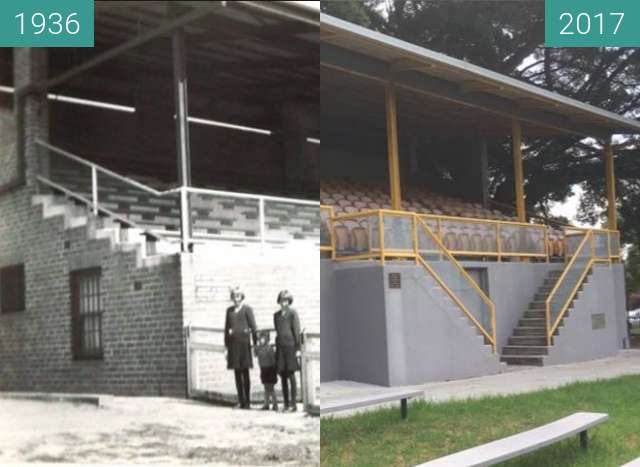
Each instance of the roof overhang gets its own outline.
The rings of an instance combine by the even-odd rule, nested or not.
[[[543,128],[553,133],[567,133],[591,137],[606,138],[613,134],[640,134],[640,122],[619,115],[463,61],[406,42],[365,28],[325,14],[320,14],[321,64],[323,71],[329,69],[381,82],[391,81],[399,88],[415,92],[462,106],[492,113],[504,118],[520,120],[524,123]]]

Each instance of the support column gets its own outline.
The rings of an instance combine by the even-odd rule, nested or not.
[[[514,170],[515,194],[515,200],[517,217],[520,222],[526,222],[526,217],[525,209],[524,186],[523,167],[522,158],[522,138],[521,125],[519,120],[514,119],[512,122],[512,150]]]
[[[614,168],[614,156],[611,142],[609,139],[604,146],[606,177],[606,181],[608,204],[608,228],[612,230],[617,230],[617,220],[616,197],[616,186]]]
[[[36,92],[32,90],[46,80],[48,75],[48,51],[44,48],[15,48],[14,53],[14,67],[15,99],[14,103],[16,115],[18,144],[18,170],[23,170],[27,186],[33,187],[37,185],[35,177],[40,174],[48,178],[49,172],[49,162],[48,155],[39,149],[34,142],[38,138],[48,142],[49,138],[49,112],[46,92]],[[24,89],[30,89],[27,93]]]
[[[489,208],[489,180],[488,157],[488,148],[487,141],[486,137],[482,136],[480,142],[481,140],[480,157],[480,173],[481,181],[480,179],[481,193],[481,201],[484,208]]]
[[[191,174],[190,143],[188,117],[188,100],[185,38],[183,29],[177,29],[172,36],[174,83],[174,91],[176,115],[176,127],[179,183],[182,189],[180,199],[181,221],[181,248],[183,252],[188,252],[191,236],[191,214],[189,198],[186,188],[191,187]]]
[[[399,158],[397,124],[397,111],[395,87],[392,82],[385,82],[385,89],[386,120],[387,124],[387,137],[389,172],[391,205],[393,210],[401,210],[402,201],[401,196]]]

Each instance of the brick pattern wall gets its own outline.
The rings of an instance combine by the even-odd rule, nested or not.
[[[16,152],[16,128],[12,105],[3,105],[4,101],[0,101],[0,188],[15,181],[18,177],[18,166]]]
[[[280,290],[287,289],[294,295],[294,308],[298,311],[302,327],[311,332],[319,332],[320,326],[319,299],[319,261],[316,249],[310,247],[308,253],[302,252],[298,255],[272,254],[262,258],[253,256],[245,257],[231,251],[227,258],[217,255],[197,254],[182,254],[182,268],[184,323],[219,328],[224,328],[225,311],[232,304],[229,300],[229,288],[238,285],[246,292],[246,303],[253,308],[258,328],[273,328],[273,315],[278,309],[276,298]]]
[[[186,368],[182,328],[179,257],[175,256],[152,268],[137,267],[136,252],[113,252],[108,240],[87,240],[86,226],[65,230],[62,216],[42,219],[40,206],[33,207],[27,188],[0,198],[0,266],[24,261],[26,281],[26,312],[0,314],[0,390],[87,392],[139,395],[185,396]],[[102,269],[104,360],[100,361],[73,361],[71,351],[71,301],[69,277],[70,271],[99,265]],[[142,283],[142,290],[134,290],[134,281]]]

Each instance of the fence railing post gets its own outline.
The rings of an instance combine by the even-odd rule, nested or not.
[[[91,172],[92,194],[92,209],[94,216],[98,216],[98,174],[96,166],[92,164],[91,168]]]
[[[263,197],[259,197],[259,224],[260,240],[261,252],[264,256],[265,246],[265,237],[266,233],[265,216],[265,201]]]
[[[182,252],[189,252],[189,244],[191,237],[191,218],[189,198],[189,193],[186,186],[182,186],[180,189],[180,205],[181,225],[180,223],[181,231],[181,248]]]

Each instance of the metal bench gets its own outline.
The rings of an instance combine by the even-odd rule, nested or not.
[[[640,458],[637,458],[621,466],[622,467],[640,467]]]
[[[421,464],[416,467],[490,466],[526,454],[578,434],[582,448],[586,448],[588,443],[587,430],[608,420],[608,414],[598,413],[579,412],[543,426],[521,433],[449,455],[426,463]]]
[[[400,400],[401,406],[401,416],[403,420],[407,420],[407,403],[408,399],[423,396],[425,392],[418,390],[394,390],[376,394],[349,398],[345,398],[335,402],[321,403],[321,415],[371,406],[393,401]]]

